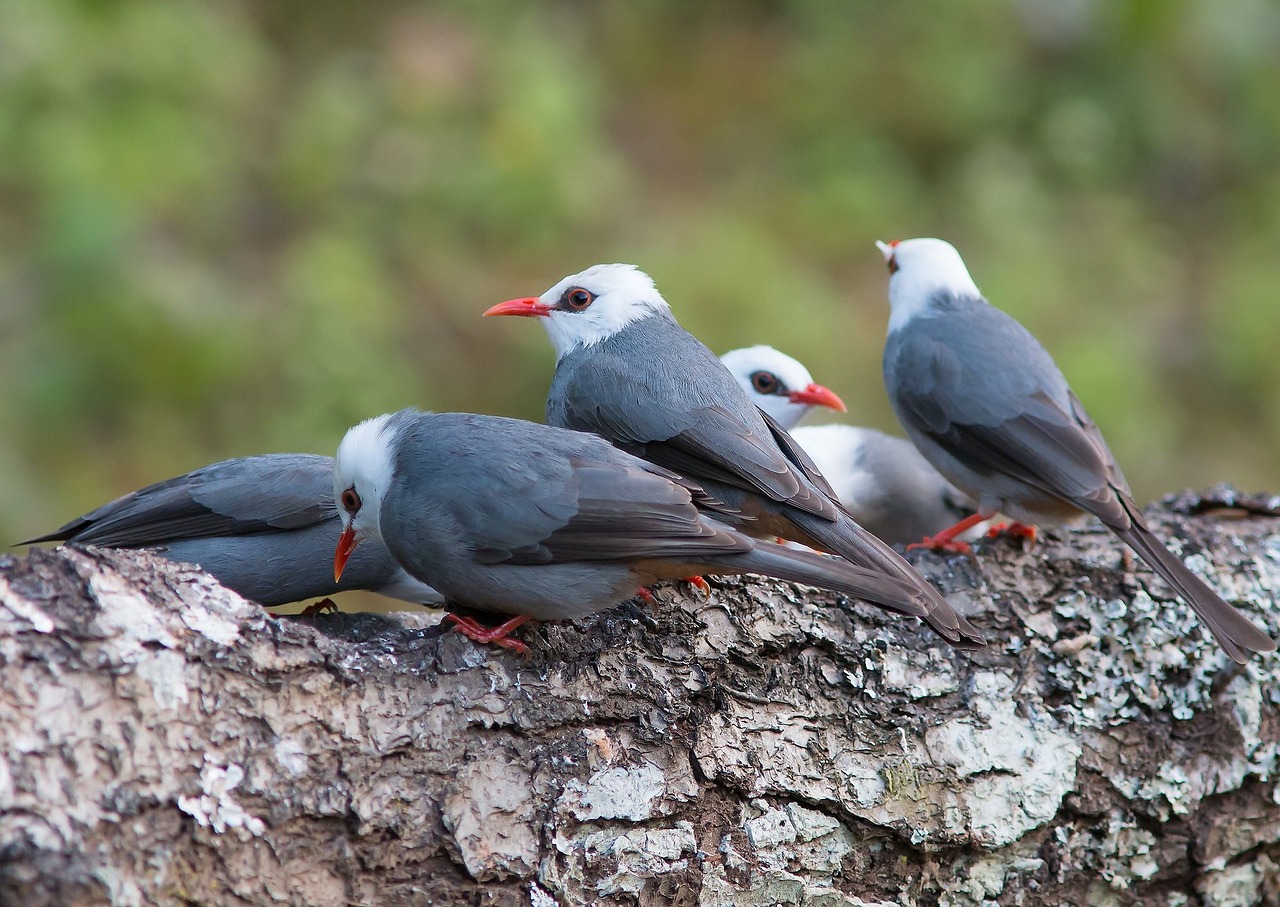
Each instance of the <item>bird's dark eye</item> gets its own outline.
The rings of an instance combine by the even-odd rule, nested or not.
[[[899,269],[895,254],[887,259],[887,263],[888,273],[891,275],[895,274]]]
[[[340,500],[342,506],[346,512],[353,514],[357,512],[363,504],[359,495],[352,486],[348,488],[341,493]]]
[[[595,295],[586,289],[579,287],[575,287],[566,291],[562,297],[563,306],[570,311],[582,311],[589,307],[595,300]]]
[[[753,373],[750,377],[752,387],[758,392],[762,394],[772,394],[780,392],[781,383],[777,377],[771,372],[761,370]]]

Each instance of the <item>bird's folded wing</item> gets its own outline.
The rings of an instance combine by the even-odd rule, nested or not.
[[[794,465],[829,498],[839,499],[829,482],[806,451],[791,435],[787,430],[763,409],[759,409],[759,413],[769,428],[779,447]]]
[[[138,490],[108,503],[68,523],[55,532],[32,541],[66,541],[112,547],[137,547],[158,546],[184,539],[237,535],[308,527],[334,516],[331,457],[297,454],[279,454],[236,459],[221,462]]]
[[[569,427],[602,435],[623,449],[696,480],[711,480],[752,491],[829,519],[835,519],[835,505],[780,448],[777,441],[720,405],[682,406],[680,400],[670,400],[642,382],[627,382],[625,375],[603,380],[599,371],[579,374],[576,383],[567,390],[562,414]],[[608,387],[594,387],[603,381]]]
[[[489,496],[480,508],[471,507],[453,511],[477,560],[489,564],[540,564],[593,560],[629,561],[657,557],[684,559],[749,550],[753,544],[742,536],[705,522],[694,504],[688,483],[670,478],[661,470],[631,459],[629,464],[601,463],[585,458],[569,458],[569,473],[550,477],[543,475],[535,482],[512,482],[513,476],[506,476],[500,493]]]
[[[1123,519],[1117,495],[1127,495],[1127,486],[1100,432],[1070,390],[1062,390],[1065,403],[1024,376],[1003,371],[999,363],[992,363],[990,370],[976,371],[961,368],[945,344],[922,341],[906,351],[913,370],[912,380],[897,391],[900,416],[972,470],[1011,477],[1039,490],[1090,510],[1105,519],[1114,511],[1116,519]]]

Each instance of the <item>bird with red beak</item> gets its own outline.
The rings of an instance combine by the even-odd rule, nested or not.
[[[976,500],[980,513],[925,541],[930,547],[954,547],[955,530],[999,511],[1030,527],[1078,520],[1090,513],[1125,542],[1188,602],[1230,658],[1243,664],[1252,652],[1274,652],[1276,643],[1186,566],[1149,528],[1107,443],[1047,351],[1025,327],[983,298],[956,248],[939,238],[919,238],[878,244],[888,266],[890,315],[883,359],[884,383],[894,410],[912,442],[941,473]]]
[[[840,505],[827,481],[778,421],[752,403],[724,364],[676,321],[650,276],[629,264],[603,264],[566,277],[541,296],[514,299],[491,308],[483,314],[538,317],[558,355],[547,403],[548,424],[598,434],[618,447],[698,484],[696,505],[739,530],[760,537],[779,537],[840,555],[856,565],[882,573],[911,591],[902,606],[924,609],[923,620],[954,646],[982,646],[982,637],[917,571],[889,546],[858,525]]]
[[[834,391],[814,381],[808,369],[796,359],[768,345],[759,345],[729,351],[720,357],[721,361],[730,371],[753,402],[789,432],[816,407],[825,407],[843,413],[848,411],[844,402]]]
[[[408,573],[440,591],[451,604],[514,616],[496,628],[485,628],[469,617],[447,615],[460,631],[474,639],[526,652],[525,645],[507,634],[527,620],[573,619],[617,604],[651,583],[701,573],[712,575],[761,574],[844,592],[910,615],[922,615],[925,609],[902,582],[835,558],[751,538],[696,507],[698,486],[666,470],[625,453],[595,435],[512,419],[461,413],[428,413],[406,410],[372,419],[350,429],[339,446],[334,468],[334,499],[343,525],[333,563],[339,575],[357,544],[382,544]]]

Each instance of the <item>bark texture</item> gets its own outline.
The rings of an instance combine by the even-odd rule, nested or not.
[[[1279,659],[1271,654],[1236,668],[1164,586],[1098,525],[1050,532],[1032,552],[1000,539],[980,546],[978,559],[924,554],[915,561],[989,637],[987,651],[956,654],[917,624],[786,583],[715,580],[707,601],[681,586],[660,589],[657,612],[623,608],[575,623],[544,624],[529,633],[531,660],[442,633],[428,613],[278,618],[224,590],[199,572],[138,553],[54,551],[0,559],[0,904],[341,904],[950,905],[1239,905],[1280,903]],[[1280,528],[1275,503],[1218,489],[1209,499],[1186,495],[1151,512],[1159,529],[1212,584],[1275,633],[1280,622]]]

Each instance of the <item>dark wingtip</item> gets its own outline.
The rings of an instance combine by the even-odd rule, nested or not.
[[[934,631],[955,649],[974,650],[985,648],[987,644],[984,636],[963,616],[949,607],[945,613],[936,608],[923,618]],[[944,624],[939,618],[940,614],[951,619]]]
[[[59,542],[67,540],[65,535],[55,532],[49,534],[20,541],[11,543],[9,547],[17,547],[30,545],[47,542]]]

